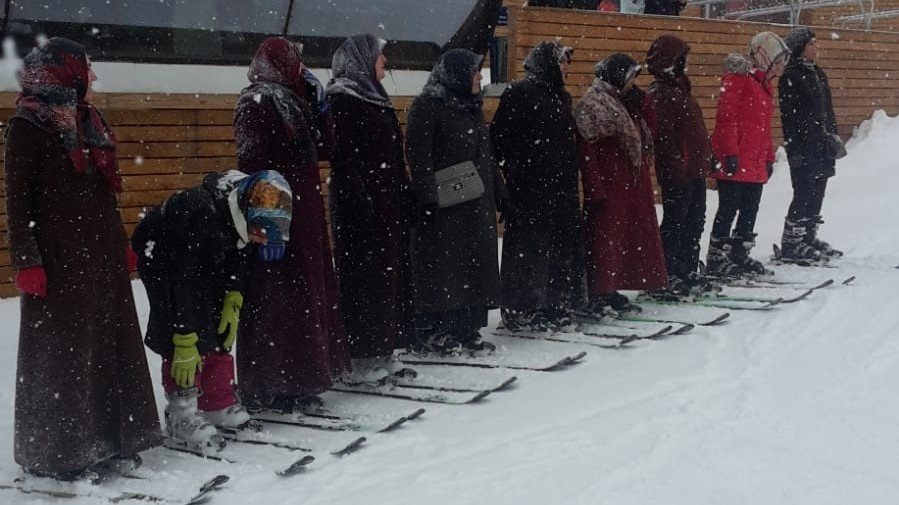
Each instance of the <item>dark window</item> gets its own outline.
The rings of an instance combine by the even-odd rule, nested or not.
[[[308,66],[329,67],[332,53],[346,36],[357,33],[371,33],[390,42],[385,50],[393,68],[430,69],[446,45],[468,47],[482,53],[486,52],[486,43],[472,42],[472,34],[484,32],[488,22],[493,25],[500,0],[9,0],[9,15],[5,24],[6,32],[14,37],[21,52],[25,53],[33,46],[38,35],[67,37],[85,44],[92,58],[98,61],[117,61],[246,65],[263,39],[273,35],[283,35],[303,42]]]
[[[41,34],[69,37],[87,45],[92,56],[98,60],[207,62],[227,64],[247,64],[259,42],[268,36],[282,33],[289,0],[78,0],[10,0],[8,31],[16,37],[20,47],[26,50],[34,44],[34,36]]]

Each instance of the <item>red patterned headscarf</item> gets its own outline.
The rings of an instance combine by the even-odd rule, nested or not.
[[[251,83],[267,82],[281,85],[293,91],[298,97],[302,98],[306,96],[305,81],[302,77],[303,57],[300,46],[282,37],[270,37],[261,43],[255,54],[248,71],[248,78]]]
[[[17,102],[17,114],[37,124],[54,133],[66,152],[76,172],[83,173],[90,169],[97,169],[118,193],[122,187],[115,154],[115,138],[108,125],[96,108],[85,100],[90,81],[90,71],[84,47],[74,41],[54,36],[42,47],[33,49],[25,58],[24,67],[17,77],[22,90]]]

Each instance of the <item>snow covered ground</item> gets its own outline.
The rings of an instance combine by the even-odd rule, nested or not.
[[[202,480],[225,471],[234,478],[227,488],[213,498],[215,504],[518,504],[713,505],[894,504],[899,493],[899,337],[899,307],[895,295],[899,280],[899,250],[896,154],[899,120],[877,113],[849,145],[849,156],[840,161],[826,200],[821,236],[846,252],[837,269],[779,268],[780,277],[807,281],[858,276],[852,287],[834,286],[815,293],[807,300],[767,312],[733,312],[730,323],[663,340],[639,342],[631,350],[607,350],[569,344],[534,342],[561,351],[588,350],[586,361],[561,372],[516,372],[520,383],[510,391],[495,393],[482,403],[462,406],[426,405],[427,414],[393,433],[368,435],[368,446],[342,460],[322,453],[306,474],[282,480],[271,471],[290,459],[272,448],[239,448],[251,463],[226,465],[160,451],[148,453],[143,473],[153,481],[115,481],[93,489],[84,483],[68,487],[95,497],[65,501],[74,504],[98,503],[115,488],[151,490],[159,495],[186,498]],[[0,483],[8,483],[20,473],[12,458],[14,374],[18,316],[17,300],[0,301]],[[757,257],[770,255],[770,244],[778,241],[790,194],[788,168],[781,161],[761,203]],[[421,404],[358,396],[358,404],[372,409],[412,411]],[[1,503],[44,504],[57,499],[0,490]],[[302,437],[325,446],[338,443],[342,435],[304,430]],[[140,283],[135,284],[142,319],[146,319],[147,307]],[[716,206],[715,194],[710,192],[709,221]],[[151,355],[154,379],[158,378],[158,359]]]

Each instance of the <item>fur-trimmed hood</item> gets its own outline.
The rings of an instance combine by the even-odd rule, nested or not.
[[[748,75],[753,72],[753,63],[747,55],[736,53],[732,53],[726,57],[723,63],[723,69],[725,73],[732,73]]]

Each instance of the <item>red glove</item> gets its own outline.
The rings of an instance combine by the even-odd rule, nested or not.
[[[129,272],[133,272],[137,270],[138,260],[138,256],[129,243],[126,247],[125,251],[126,265]]]
[[[40,297],[46,297],[47,293],[47,279],[44,267],[40,266],[33,266],[21,270],[16,274],[15,283],[19,290],[25,293]]]

